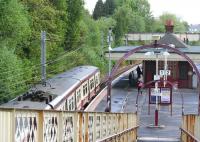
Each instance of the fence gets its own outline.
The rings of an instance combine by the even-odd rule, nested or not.
[[[162,37],[166,34],[164,33],[129,33],[128,35],[127,33],[128,39],[128,41],[151,41],[153,40],[153,36],[158,36]],[[187,39],[190,41],[199,41],[200,39],[200,33],[175,33],[176,36],[183,41]]]
[[[182,142],[200,142],[200,116],[198,115],[187,115],[183,116],[181,131],[181,138]]]
[[[137,118],[136,114],[132,113],[107,113],[101,112],[103,113],[93,112],[72,112],[62,111],[40,110],[16,109],[0,108],[0,127],[1,125],[0,134],[0,141],[3,142],[94,142],[96,141],[124,131],[132,128],[137,126]],[[128,136],[131,137],[132,141],[136,141],[136,131]]]

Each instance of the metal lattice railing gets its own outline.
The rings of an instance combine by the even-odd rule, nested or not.
[[[136,114],[132,113],[123,113],[85,112],[71,112],[63,111],[39,110],[17,109],[0,108],[0,124],[1,128],[0,133],[0,141],[4,142],[64,142],[68,141],[73,142],[94,142],[113,135],[120,133],[137,126],[137,118]],[[130,137],[136,139],[136,131],[129,133]]]

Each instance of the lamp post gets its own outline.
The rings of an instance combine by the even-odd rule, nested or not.
[[[155,82],[155,86],[156,98],[156,103],[155,116],[155,126],[158,126],[158,92],[159,94],[158,86],[158,82]],[[156,80],[158,77],[158,54],[156,54]]]
[[[157,127],[158,127],[158,109],[159,99],[158,97],[160,93],[159,90],[158,85],[158,81],[156,81],[160,79],[160,77],[158,71],[158,56],[160,55],[164,55],[165,57],[165,64],[164,69],[166,73],[167,67],[167,56],[170,54],[166,51],[162,53],[155,53],[152,51],[150,52],[145,53],[145,55],[155,55],[156,57],[156,73],[154,77],[155,82],[156,80],[155,84],[155,88],[154,91],[156,96],[155,100],[156,99],[155,103],[156,103],[155,109],[155,113],[154,126]],[[152,38],[154,38],[154,48],[157,49],[158,49],[157,46],[157,40],[160,38],[156,36]],[[166,78],[167,75],[164,75],[164,80],[167,80],[167,76]],[[165,85],[165,82],[164,83]]]

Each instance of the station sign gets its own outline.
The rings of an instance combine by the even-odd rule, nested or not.
[[[160,75],[160,76],[164,76],[165,75],[170,76],[171,75],[171,71],[169,70],[161,70],[159,71]]]

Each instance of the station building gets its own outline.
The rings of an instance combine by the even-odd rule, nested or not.
[[[196,75],[191,66],[185,59],[176,53],[172,51],[166,51],[171,55],[167,56],[167,69],[171,72],[167,80],[171,82],[177,82],[178,86],[178,88],[196,88],[197,86],[197,79]],[[155,49],[147,49],[139,51],[130,56],[127,60],[131,60],[132,61],[137,60],[142,61],[142,67],[143,71],[144,83],[154,80],[154,76],[156,73],[156,57],[159,61],[158,62],[158,70],[164,70],[164,62],[165,58],[164,55],[159,54],[166,49],[159,49],[159,47],[156,51],[153,50]],[[174,48],[176,48],[187,55],[196,65],[198,67],[200,64],[200,46],[192,46],[185,44],[188,43],[187,38],[183,41],[178,38],[173,32],[174,25],[172,20],[167,20],[165,26],[166,32],[164,36],[158,40],[158,44],[164,44],[169,45]],[[112,48],[114,49],[110,51],[110,56],[111,60],[118,60],[126,53],[135,48],[140,47],[138,46],[119,46],[121,47]],[[147,56],[145,53],[149,52],[153,52],[152,51],[157,52],[157,55],[155,54]],[[109,58],[109,53],[108,51],[104,54]]]

